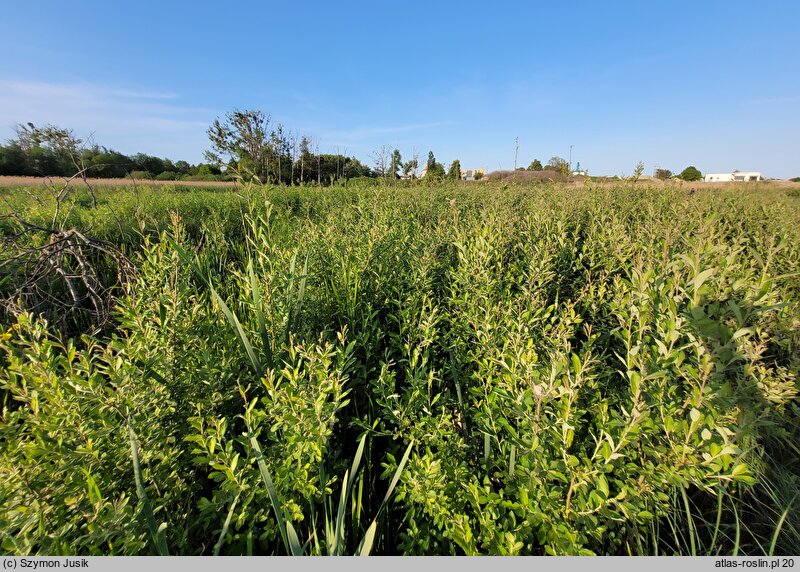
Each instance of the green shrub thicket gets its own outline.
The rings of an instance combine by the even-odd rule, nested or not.
[[[237,193],[128,190],[102,192],[97,210],[79,206],[70,211],[71,223],[123,246],[139,270],[119,306],[116,332],[64,337],[30,315],[4,325],[0,337],[0,524],[3,552],[11,554],[300,554],[756,554],[800,551],[798,392],[800,205],[786,194],[714,190],[690,197],[678,189],[450,185],[435,188],[292,189],[246,188]],[[30,220],[50,217],[47,203],[19,207]],[[13,234],[14,221],[4,220],[0,232]]]

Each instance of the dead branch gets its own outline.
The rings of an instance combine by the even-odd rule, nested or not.
[[[134,274],[134,267],[126,257],[110,243],[88,237],[76,229],[56,230],[39,227],[12,215],[22,226],[22,231],[4,239],[5,253],[0,261],[0,273],[12,278],[11,283],[17,285],[0,303],[10,315],[15,316],[27,311],[42,315],[55,327],[68,332],[87,323],[95,327],[103,327],[111,321],[114,300],[124,292]],[[46,243],[35,245],[36,237],[45,235]]]

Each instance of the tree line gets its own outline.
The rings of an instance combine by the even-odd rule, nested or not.
[[[562,173],[568,175],[570,170],[570,166],[568,162],[562,158],[554,155],[544,167],[539,159],[534,159],[526,169],[520,166],[517,170],[540,171],[553,171]]]
[[[21,176],[35,176],[125,178],[168,180],[230,180],[238,176],[273,184],[328,184],[360,178],[381,178],[388,180],[425,178],[429,180],[461,179],[460,160],[454,160],[448,169],[436,160],[432,151],[428,153],[427,161],[422,165],[416,153],[404,162],[399,150],[383,146],[373,154],[373,167],[343,153],[320,153],[318,144],[312,137],[291,132],[262,111],[237,109],[215,119],[206,132],[212,147],[204,154],[205,163],[191,164],[183,160],[174,161],[142,153],[128,155],[95,143],[92,137],[80,140],[72,130],[52,125],[38,127],[32,123],[18,124],[15,129],[16,137],[0,146],[0,175]]]
[[[40,127],[32,123],[18,124],[15,129],[16,137],[0,146],[0,175],[21,176],[90,177],[117,178],[132,177],[142,179],[169,180],[229,180],[238,175],[258,177],[261,181],[277,184],[309,183],[328,184],[336,180],[377,176],[370,168],[354,158],[338,154],[319,153],[310,137],[294,138],[279,124],[268,130],[269,118],[260,112],[236,112],[227,115],[225,121],[216,120],[207,131],[213,148],[205,154],[206,162],[195,164],[182,160],[175,161],[142,153],[127,155],[97,144],[91,138],[81,139],[71,130],[52,125]]]
[[[94,177],[113,178],[133,177],[166,180],[217,180],[225,178],[220,168],[212,164],[192,164],[182,160],[174,161],[142,153],[127,155],[94,143],[91,138],[80,139],[70,130],[50,125],[38,127],[31,123],[17,125],[15,129],[16,138],[7,141],[5,145],[0,145],[0,175],[25,176],[48,176],[71,177],[77,174]]]
[[[317,146],[311,137],[292,133],[279,123],[273,124],[270,116],[259,110],[237,110],[215,120],[207,132],[212,148],[205,153],[205,159],[216,166],[237,172],[241,176],[252,177],[264,182],[291,184],[313,182],[323,184],[363,177],[380,178],[385,180],[414,179],[419,177],[420,162],[415,152],[410,159],[404,161],[399,150],[383,146],[373,153],[373,169],[353,157],[342,154],[321,154],[317,152]],[[435,160],[433,152],[429,152],[427,162],[424,166],[422,176],[434,179],[448,178],[457,180],[461,178],[460,162],[455,159],[448,170]]]

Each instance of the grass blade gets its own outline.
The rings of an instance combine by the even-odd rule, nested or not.
[[[334,555],[340,555],[343,553],[345,540],[344,527],[344,520],[346,504],[347,493],[349,489],[349,471],[346,471],[342,483],[342,490],[339,502],[335,526],[334,541],[332,548]]]
[[[285,343],[288,345],[291,332],[296,330],[304,299],[308,264],[310,254],[310,250],[307,250],[303,266],[302,272],[299,276],[299,282],[297,296],[290,304],[284,334]],[[290,263],[289,274],[290,276],[287,291],[289,297],[294,290],[294,286],[296,275],[296,263],[297,253],[295,253]]]
[[[351,467],[350,474],[351,476],[355,477],[359,468],[364,448],[367,435],[365,434],[362,438],[360,442]]]
[[[297,253],[295,252],[292,257],[289,268],[289,280],[286,292],[289,304],[287,317],[283,336],[284,342],[288,347],[290,336],[293,326],[295,311],[294,302],[290,299],[294,288],[295,272]]]
[[[254,271],[252,261],[248,260],[247,269],[253,298],[254,310],[256,315],[262,346],[262,350],[267,357],[267,367],[275,367],[270,340],[269,332],[266,325],[266,321],[261,299],[260,287]]]
[[[305,289],[308,273],[308,265],[310,254],[310,249],[308,249],[306,253],[299,285],[296,301],[295,321],[294,328],[298,324],[296,323],[301,311],[305,294]]]
[[[156,532],[156,545],[160,555],[165,556],[169,556],[166,537],[166,530],[168,526],[167,522],[162,522],[159,526]]]
[[[397,468],[386,494],[379,509],[376,519],[387,504],[398,482],[402,472],[408,460],[413,444],[413,440],[409,444],[400,463]]]
[[[289,543],[292,556],[301,556],[305,553],[303,547],[300,542],[297,534],[293,525],[292,525],[291,521],[287,521],[286,524],[287,532],[287,536]]]
[[[363,474],[359,476],[358,483],[358,490],[356,494],[351,495],[352,500],[351,509],[351,529],[352,539],[357,537],[359,525],[361,521],[363,509],[364,475]]]
[[[721,519],[723,506],[723,494],[722,490],[718,490],[717,499],[718,499],[716,520],[713,534],[709,548],[711,551],[715,547],[716,541],[720,528]]]
[[[242,326],[237,317],[229,308],[216,291],[213,286],[209,282],[209,287],[212,295],[219,305],[245,350],[250,360],[254,370],[259,379],[263,376],[264,372],[262,364],[256,355]]]
[[[685,488],[681,486],[681,492],[684,504],[689,530],[688,532],[690,543],[691,556],[697,556],[697,548],[695,540],[695,527],[689,504],[688,497]]]
[[[282,506],[265,463],[262,452],[256,438],[251,436],[250,439],[251,446],[255,453],[258,466],[263,480],[267,488],[275,516],[278,523],[279,529],[287,554],[292,554],[292,546],[288,540],[286,522],[282,510]]]
[[[243,347],[249,358],[256,374],[259,378],[263,377],[264,372],[262,364],[256,355],[248,338],[236,315],[232,312],[213,286],[209,278],[205,275],[197,262],[191,259],[186,251],[172,239],[171,243],[183,261],[191,267],[195,273],[206,285],[209,289],[213,299],[217,302]]]
[[[778,537],[782,527],[789,513],[790,509],[797,497],[797,495],[795,495],[785,509],[782,514],[776,526],[771,542],[768,554],[768,556],[773,556],[775,549]]]
[[[213,556],[218,556],[223,545],[233,515],[240,496],[241,495],[237,494],[230,506],[228,513],[219,537],[217,542],[214,547],[213,552]]]
[[[382,512],[390,499],[409,458],[412,447],[414,443],[413,440],[409,444],[400,463],[397,468],[386,494],[376,515],[366,533],[362,539],[356,552],[358,555],[365,556],[371,552],[375,537],[377,526],[377,522]]]
[[[463,424],[463,431],[465,436],[469,437],[469,429],[467,423],[467,417],[465,413],[462,395],[461,385],[459,381],[458,370],[455,360],[454,354],[452,349],[448,349],[452,377],[454,382],[459,409],[459,413],[460,419]]]
[[[377,520],[373,520],[368,529],[362,541],[358,551],[357,555],[362,556],[369,556],[373,548],[373,546],[377,529]]]
[[[151,503],[144,487],[141,472],[139,451],[136,440],[136,436],[131,423],[130,418],[128,418],[127,422],[131,452],[137,495],[142,505],[142,508],[151,537],[159,555],[168,557],[169,553],[165,535],[166,523],[162,523],[161,527],[156,527],[155,519]]]

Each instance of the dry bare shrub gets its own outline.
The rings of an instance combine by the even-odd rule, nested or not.
[[[86,236],[76,229],[56,230],[39,227],[16,218],[22,229],[16,234],[2,239],[4,255],[0,259],[0,271],[11,280],[12,290],[2,301],[5,310],[14,317],[28,311],[43,316],[55,327],[63,331],[71,331],[85,326],[102,327],[109,323],[115,298],[132,276],[134,268],[125,256],[115,247],[109,243]]]
[[[13,229],[0,237],[0,307],[3,312],[15,318],[27,312],[43,317],[54,327],[66,333],[74,334],[88,329],[101,328],[109,323],[117,294],[128,282],[135,269],[122,252],[111,243],[87,236],[79,230],[68,226],[69,215],[78,204],[74,182],[86,172],[82,171],[67,179],[58,187],[50,177],[40,193],[30,193],[39,205],[47,209],[46,203],[52,204],[52,217],[48,223],[33,224],[8,201],[4,200],[10,212],[0,217],[6,228]],[[92,209],[97,205],[92,188],[84,179],[84,183],[90,192]]]

